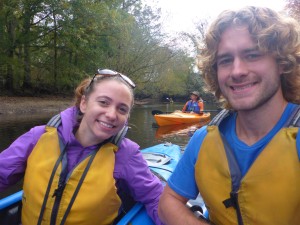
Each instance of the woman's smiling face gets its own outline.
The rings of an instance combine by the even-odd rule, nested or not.
[[[87,97],[83,96],[80,106],[80,110],[84,115],[80,124],[81,134],[84,134],[91,144],[90,145],[98,144],[116,134],[120,131],[128,120],[133,101],[133,97],[130,91],[128,86],[121,82],[117,80],[104,80],[94,85],[95,86],[92,93]]]

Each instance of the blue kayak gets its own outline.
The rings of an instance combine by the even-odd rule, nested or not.
[[[170,176],[174,170],[181,156],[180,146],[169,143],[161,144],[157,145],[141,150],[142,153],[147,162],[150,169],[155,175],[159,177],[163,184],[165,184],[167,180]],[[126,225],[129,223],[132,225],[156,225],[152,220],[147,214],[145,207],[140,203],[136,203],[134,207],[116,224],[119,225]]]
[[[161,144],[157,145],[141,150],[142,153],[145,160],[146,160],[151,171],[160,178],[162,182],[167,181],[170,176],[174,170],[177,164],[181,157],[181,153],[180,146],[170,143],[164,143],[166,144]]]
[[[156,145],[142,150],[141,151],[147,162],[150,169],[155,175],[159,177],[163,184],[165,184],[177,165],[181,157],[181,151],[179,146],[169,143]],[[130,223],[132,225],[156,225],[152,220],[147,214],[145,207],[141,203],[137,203],[116,225],[126,225]],[[197,199],[191,200],[187,203],[187,207],[188,207],[194,212],[195,216],[200,217],[203,219],[208,219],[208,212],[200,195],[198,195]],[[195,211],[192,209],[195,208]]]
[[[167,180],[172,173],[176,166],[181,156],[180,146],[169,143],[164,144],[160,144],[141,150],[142,153],[147,162],[149,167],[154,174],[159,177],[163,184],[165,184]],[[120,225],[126,225],[129,223],[132,225],[136,225],[140,224],[147,225],[154,225],[154,223],[151,219],[147,214],[145,207],[140,203],[136,203],[133,207],[117,224]],[[13,218],[21,215],[17,213],[12,213],[12,215],[8,215],[12,212],[17,211],[17,208],[14,208],[20,206],[21,202],[22,196],[23,191],[19,191],[11,195],[0,200],[0,215],[2,219],[5,216],[9,216],[13,221],[17,218]],[[11,223],[3,223],[7,224],[11,225]],[[7,210],[9,208],[13,208],[13,209]]]

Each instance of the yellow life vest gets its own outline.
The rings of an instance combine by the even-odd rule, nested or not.
[[[121,202],[117,192],[113,175],[115,159],[115,151],[117,151],[117,146],[111,143],[106,143],[99,149],[95,155],[77,195],[75,194],[76,199],[72,205],[69,204],[79,183],[92,155],[88,156],[76,166],[67,179],[61,198],[58,210],[55,224],[60,224],[67,211],[69,206],[71,206],[70,210],[66,218],[65,225],[84,225],[82,224],[93,225],[112,224],[118,213]],[[58,187],[59,180],[62,170],[62,165],[65,163],[60,162],[54,174],[53,170],[58,159],[61,155],[60,148],[60,143],[56,128],[51,127],[47,127],[46,132],[42,135],[29,157],[24,179],[22,206],[22,225],[28,225],[37,224],[40,216],[42,217],[41,224],[50,224],[51,216],[56,197],[54,195],[55,191]],[[45,209],[42,213],[40,209]]]
[[[299,128],[295,127],[282,128],[275,136],[260,154],[254,162],[245,176],[241,179],[239,188],[234,196],[230,196],[232,193],[232,176],[223,142],[218,127],[214,125],[207,127],[207,135],[202,144],[195,167],[195,174],[197,185],[209,212],[209,217],[212,222],[217,225],[233,225],[237,224],[250,225],[298,225],[300,221],[300,165],[296,147],[296,138]],[[230,207],[226,208],[224,204],[231,197],[235,197],[236,203],[235,207]],[[238,222],[237,215],[239,209],[242,222]]]

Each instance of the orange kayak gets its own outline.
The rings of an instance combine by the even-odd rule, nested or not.
[[[164,126],[177,124],[194,123],[201,122],[210,121],[210,113],[195,114],[193,113],[184,113],[179,111],[175,111],[175,112],[168,114],[158,114],[154,115],[156,122],[159,126]]]

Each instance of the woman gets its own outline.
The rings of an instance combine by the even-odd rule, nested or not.
[[[200,95],[198,91],[193,91],[190,96],[191,100],[187,101],[184,106],[182,110],[182,112],[196,113],[199,114],[204,110],[204,106],[203,101],[200,97]]]
[[[93,78],[84,80],[77,88],[75,92],[75,106],[67,109],[51,120],[47,125],[34,127],[28,132],[19,137],[15,142],[0,154],[0,191],[14,184],[24,177],[22,205],[22,224],[52,224],[84,224],[89,225],[112,224],[125,207],[121,200],[130,197],[144,204],[149,215],[156,224],[161,224],[157,214],[157,208],[159,197],[163,189],[161,182],[151,173],[139,150],[139,146],[130,140],[122,137],[134,102],[133,90],[136,86],[127,76],[111,70],[105,69],[97,71]]]

